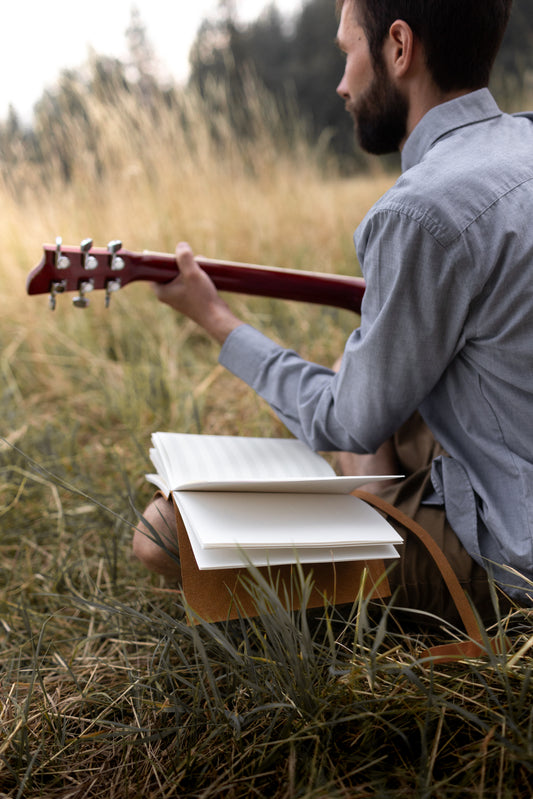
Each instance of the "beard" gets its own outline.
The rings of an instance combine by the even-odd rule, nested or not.
[[[408,104],[406,100],[389,78],[384,68],[378,65],[371,85],[358,100],[348,103],[347,107],[353,118],[357,139],[362,149],[373,155],[382,155],[399,151],[400,143],[406,138],[407,130]]]

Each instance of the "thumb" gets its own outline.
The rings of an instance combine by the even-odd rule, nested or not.
[[[186,242],[180,242],[176,247],[175,253],[178,266],[180,273],[184,276],[191,273],[195,268],[195,262],[193,253],[190,245]]]

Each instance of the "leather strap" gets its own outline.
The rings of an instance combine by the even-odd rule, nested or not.
[[[358,489],[354,494],[361,499],[397,521],[404,527],[419,538],[433,558],[442,576],[451,595],[470,640],[459,642],[454,642],[430,648],[425,654],[441,662],[453,661],[465,657],[477,657],[488,653],[484,641],[489,643],[494,652],[497,648],[495,641],[487,641],[487,635],[484,636],[468,598],[443,551],[424,528],[400,510],[380,497]]]

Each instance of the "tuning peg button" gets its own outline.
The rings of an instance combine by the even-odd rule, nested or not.
[[[55,261],[56,269],[61,270],[66,269],[70,267],[70,260],[67,256],[63,255],[61,251],[62,243],[62,237],[56,237],[56,248]]]
[[[110,304],[111,294],[117,291],[121,288],[121,282],[119,278],[114,280],[108,280],[106,284],[105,307],[108,308]]]
[[[108,243],[108,251],[111,257],[110,262],[110,267],[112,271],[119,271],[125,268],[125,261],[115,253],[122,248],[122,242],[119,240],[114,240]]]
[[[89,238],[82,240],[80,247],[82,258],[82,267],[87,271],[96,269],[98,266],[98,262],[97,258],[89,253],[90,250],[93,244],[93,240]]]
[[[51,285],[49,299],[49,306],[51,310],[55,310],[56,306],[56,297],[58,293],[63,293],[66,289],[66,281],[53,281]]]
[[[81,281],[79,288],[79,295],[73,298],[73,306],[80,308],[86,308],[89,304],[89,299],[85,295],[90,292],[94,289],[94,283],[91,279],[87,281]]]

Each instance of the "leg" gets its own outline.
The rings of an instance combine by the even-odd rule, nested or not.
[[[149,570],[164,577],[169,586],[175,586],[180,583],[181,573],[179,564],[177,534],[174,508],[172,502],[159,495],[148,505],[135,529],[132,544],[134,556],[140,560]]]
[[[418,414],[414,414],[396,433],[391,440],[399,465],[399,472],[406,475],[404,479],[396,481],[375,492],[421,525],[438,545],[448,560],[460,583],[469,595],[482,619],[488,624],[493,622],[497,614],[493,605],[490,581],[486,571],[471,558],[447,520],[444,505],[426,504],[425,500],[433,493],[431,479],[432,464],[435,457],[447,455]],[[390,519],[405,542],[399,547],[400,559],[390,564],[389,584],[396,595],[395,607],[412,609],[415,613],[406,615],[424,625],[425,616],[416,615],[416,611],[424,611],[461,627],[460,617],[438,569],[426,548],[416,537]],[[499,592],[500,614],[505,614],[511,605],[503,593]]]
[[[440,505],[426,505],[423,500],[431,491],[431,464],[382,493],[382,497],[423,527],[442,551],[484,623],[489,625],[507,613],[512,605],[503,592],[498,590],[498,608],[494,606],[491,582],[486,571],[472,559],[446,518],[445,508]],[[442,619],[461,628],[460,615],[438,568],[426,547],[416,536],[393,519],[388,519],[402,537],[404,543],[398,547],[401,559],[390,563],[389,582],[395,601],[396,608],[400,610],[402,616],[425,626],[439,626]],[[438,620],[433,622],[416,611],[432,614]]]

